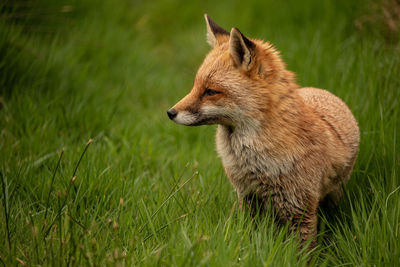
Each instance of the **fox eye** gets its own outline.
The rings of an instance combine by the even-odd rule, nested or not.
[[[211,89],[207,88],[204,92],[202,96],[212,96],[218,94],[222,94],[220,93],[222,92]]]

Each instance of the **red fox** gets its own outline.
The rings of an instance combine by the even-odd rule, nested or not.
[[[245,37],[237,28],[233,28],[230,33],[219,26],[206,13],[207,36],[208,42],[212,48],[197,72],[192,91],[167,112],[170,119],[179,124],[194,126],[210,124],[218,124],[216,139],[217,152],[221,158],[227,176],[236,190],[240,204],[254,211],[266,210],[267,204],[275,211],[280,222],[289,224],[291,229],[298,231],[302,244],[309,239],[314,246],[317,229],[317,210],[321,201],[329,199],[337,203],[342,194],[342,187],[349,179],[358,152],[359,142],[359,129],[355,118],[345,103],[329,92],[321,89],[305,87],[301,88],[296,84],[294,72],[288,71],[277,50],[270,43]],[[258,204],[255,210],[254,199]]]

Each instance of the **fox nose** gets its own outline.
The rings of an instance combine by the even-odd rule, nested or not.
[[[177,116],[177,111],[174,109],[169,109],[167,112],[169,118],[172,120]]]

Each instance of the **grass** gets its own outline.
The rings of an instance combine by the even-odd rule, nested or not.
[[[400,264],[400,156],[399,152],[400,44],[381,35],[378,22],[360,29],[355,22],[369,14],[369,0],[362,4],[355,1],[256,1],[252,3],[203,1],[191,3],[165,0],[155,1],[84,1],[56,2],[42,0],[33,5],[25,1],[15,1],[2,3],[0,21],[0,175],[2,186],[0,201],[0,261],[4,266],[17,265],[97,265],[251,266],[306,266],[308,262],[319,266],[356,265],[396,266]],[[203,16],[205,11],[224,28],[238,27],[245,35],[269,40],[281,51],[289,69],[297,72],[299,85],[327,88],[346,101],[358,120],[361,131],[360,153],[345,195],[336,211],[320,212],[318,247],[313,252],[299,251],[296,239],[286,228],[275,225],[270,216],[253,220],[237,207],[236,194],[226,178],[214,148],[215,126],[185,127],[171,123],[164,112],[190,90],[196,70],[209,48],[206,43]]]

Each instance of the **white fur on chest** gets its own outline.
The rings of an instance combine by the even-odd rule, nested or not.
[[[268,184],[273,184],[278,180],[280,175],[288,172],[293,166],[293,161],[284,157],[279,157],[272,149],[272,144],[263,141],[254,134],[237,131],[231,133],[228,128],[224,126],[219,126],[217,132],[216,141],[217,151],[222,160],[223,165],[232,183],[237,191],[241,194],[246,194],[254,189],[259,183]]]

